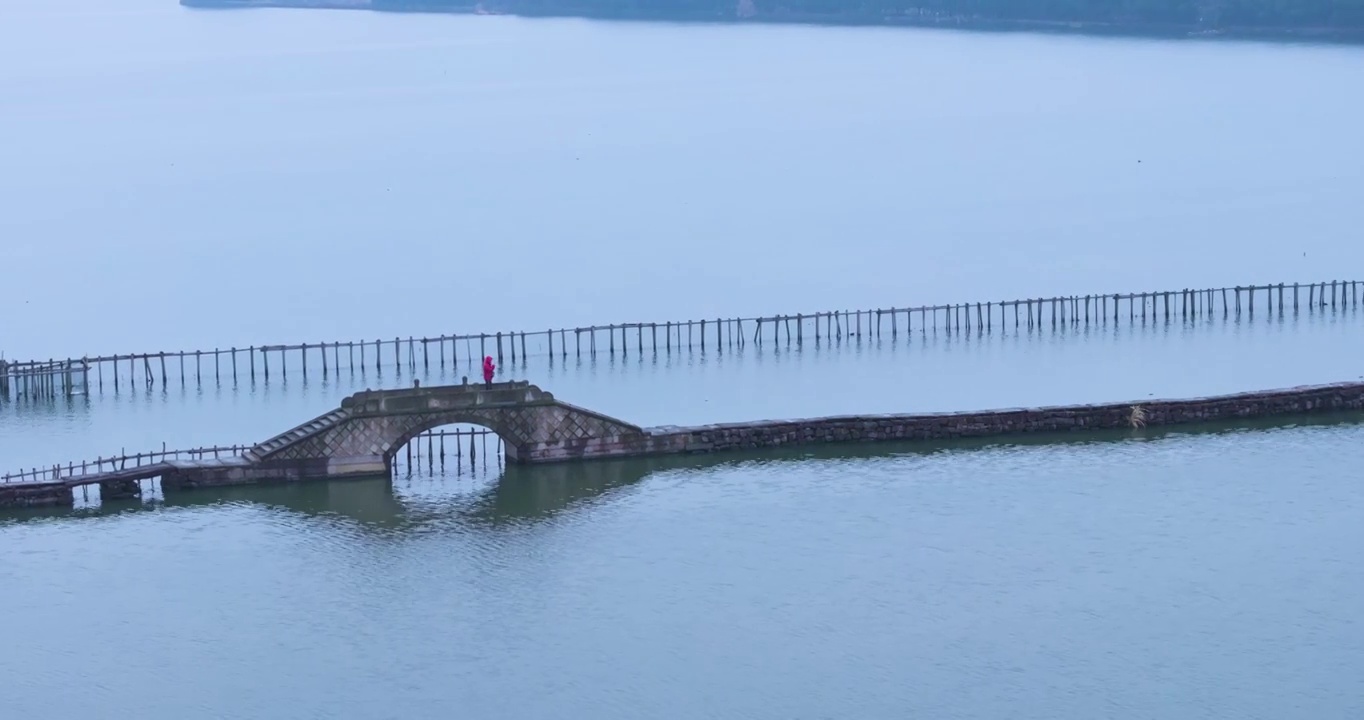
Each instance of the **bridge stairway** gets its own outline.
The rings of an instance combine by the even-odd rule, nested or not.
[[[350,412],[345,409],[338,409],[311,420],[254,446],[242,455],[251,462],[258,462],[269,455],[338,425],[350,417]]]

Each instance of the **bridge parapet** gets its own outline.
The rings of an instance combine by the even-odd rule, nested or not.
[[[352,417],[424,413],[479,408],[545,405],[556,403],[553,395],[525,381],[495,383],[490,386],[475,384],[407,388],[391,390],[363,391],[342,400],[341,408],[347,410]]]

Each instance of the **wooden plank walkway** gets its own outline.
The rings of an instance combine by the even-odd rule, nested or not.
[[[302,428],[310,428],[316,421],[310,421],[263,444],[222,446],[185,449],[167,449],[164,444],[162,450],[100,458],[93,461],[69,462],[0,474],[0,484],[77,487],[108,481],[154,479],[171,468],[223,467],[252,461],[252,451],[279,438],[297,439],[293,436]],[[424,441],[429,455],[434,452],[438,442],[440,455],[444,457],[446,438],[453,438],[452,454],[458,451],[460,441],[492,437],[500,443],[500,439],[490,430],[479,428],[448,430],[438,428],[418,435],[407,444],[409,459],[414,448],[419,449]]]
[[[72,462],[28,469],[0,475],[0,483],[47,485],[62,484],[73,487],[107,481],[148,479],[160,476],[165,471],[185,462],[219,462],[238,457],[248,450],[248,446],[230,446],[197,448],[185,450],[161,450],[142,453],[127,454],[77,463]]]

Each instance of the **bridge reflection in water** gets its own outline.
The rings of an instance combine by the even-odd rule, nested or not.
[[[201,507],[235,503],[274,507],[307,516],[355,523],[357,528],[383,532],[391,529],[481,527],[545,520],[584,502],[608,501],[653,476],[678,472],[692,472],[754,464],[775,464],[915,456],[946,452],[971,452],[989,448],[1052,445],[1086,445],[1154,441],[1176,436],[1274,431],[1292,427],[1364,424],[1364,413],[1346,413],[1208,424],[1194,428],[1157,429],[1029,436],[1007,440],[975,439],[933,443],[888,443],[872,445],[832,445],[732,453],[721,456],[704,455],[600,460],[592,463],[570,463],[527,466],[490,461],[454,471],[426,466],[419,472],[331,481],[221,487],[176,492],[164,501],[149,503],[123,499],[86,509],[38,508],[0,512],[0,524],[46,518],[65,518],[75,521],[131,511]]]
[[[415,436],[395,452],[392,463],[392,474],[396,477],[408,477],[447,473],[462,475],[472,471],[503,467],[506,463],[504,442],[500,435],[485,427],[469,425],[440,427]]]

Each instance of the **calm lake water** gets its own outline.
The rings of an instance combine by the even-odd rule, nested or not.
[[[8,0],[0,10],[0,231],[6,243],[2,352],[24,358],[520,329],[1141,290],[1338,279],[1364,264],[1356,229],[1364,222],[1364,136],[1357,131],[1364,95],[1350,91],[1364,75],[1364,51],[1358,48],[1120,40],[880,29],[682,25],[309,11],[193,12],[166,0]]]
[[[1354,277],[1364,265],[1364,136],[1358,132],[1364,52],[1357,48],[1119,40],[873,29],[676,25],[307,11],[197,12],[163,0],[13,0],[0,5],[0,354],[13,359],[487,331]],[[1364,631],[1358,623],[1362,424],[1348,422],[1198,435],[1115,434],[1086,443],[837,449],[703,461],[465,470],[447,475],[197,493],[88,511],[0,515],[0,674],[9,715],[82,719],[133,706],[141,717],[506,717],[511,718],[1356,717],[1364,710]],[[508,363],[503,377],[530,379],[566,400],[646,425],[873,412],[948,410],[1198,395],[1360,378],[1364,315],[1350,311],[1057,333],[921,334],[778,351],[771,347]],[[411,371],[320,376],[122,389],[52,403],[0,405],[0,470],[138,449],[256,441],[330,408],[356,389],[411,385]],[[416,373],[428,384],[476,374],[466,366]]]
[[[0,522],[0,627],[6,708],[17,718],[97,717],[108,707],[136,707],[145,718],[280,716],[342,718],[506,717],[969,718],[1212,718],[1357,717],[1364,709],[1364,627],[1359,622],[1364,489],[1358,479],[1364,428],[1356,424],[1111,442],[845,455],[762,455],[721,463],[612,463],[510,471],[499,480],[478,474],[194,493],[156,509]]]

